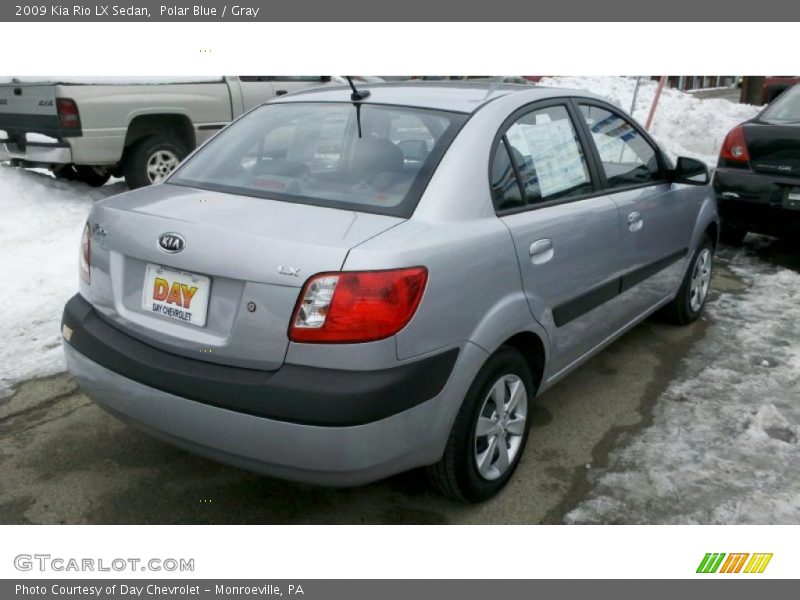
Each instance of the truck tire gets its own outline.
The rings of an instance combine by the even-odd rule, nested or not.
[[[525,359],[516,349],[504,346],[487,360],[470,387],[453,426],[442,459],[427,468],[429,480],[440,492],[453,499],[469,503],[482,502],[496,495],[509,481],[518,465],[527,441],[532,401],[535,391],[532,374]]]
[[[93,187],[101,187],[110,179],[111,175],[110,171],[104,167],[97,167],[85,165],[77,165],[71,164],[52,171],[57,178],[85,183]]]
[[[167,136],[155,135],[139,140],[129,149],[124,165],[124,177],[129,188],[134,189],[160,182],[171,172],[188,153],[188,151],[183,142]]]

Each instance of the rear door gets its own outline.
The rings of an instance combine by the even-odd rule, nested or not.
[[[271,76],[240,76],[239,79],[241,90],[243,105],[243,112],[246,112],[264,103],[273,98],[275,94]]]
[[[284,95],[302,89],[325,84],[331,79],[323,76],[239,76],[241,86],[244,108],[246,112],[275,97]]]
[[[491,172],[492,190],[496,211],[511,233],[517,253],[524,288],[533,316],[549,330],[555,372],[559,371],[601,343],[616,330],[619,320],[616,303],[620,265],[620,228],[615,202],[601,192],[593,164],[587,158],[584,139],[574,125],[574,113],[566,101],[538,103],[513,115],[502,130],[494,152]]]
[[[630,319],[636,318],[673,293],[679,285],[689,244],[705,189],[671,184],[667,178],[668,165],[656,145],[633,121],[614,108],[604,103],[580,99],[577,103],[583,124],[591,141],[591,149],[599,166],[601,181],[617,206],[622,234],[621,246],[623,271],[620,288],[624,300],[630,307]]]
[[[276,97],[294,92],[302,89],[324,85],[330,81],[330,77],[310,75],[312,76],[271,76]]]

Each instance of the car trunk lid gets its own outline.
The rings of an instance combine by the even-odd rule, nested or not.
[[[761,122],[752,122],[744,126],[745,138],[750,159],[751,168],[757,172],[790,177],[800,177],[800,124],[776,124]]]
[[[401,222],[400,218],[296,204],[164,184],[111,198],[97,205],[89,218],[92,232],[92,275],[90,299],[102,316],[138,338],[169,351],[207,361],[270,370],[282,365],[288,344],[287,332],[300,289],[308,277],[317,273],[341,269],[349,249]],[[165,280],[168,285],[159,289],[157,280]],[[167,234],[166,249],[159,242]],[[160,300],[158,312],[152,306]]]

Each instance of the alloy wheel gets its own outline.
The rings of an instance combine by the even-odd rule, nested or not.
[[[475,430],[473,456],[477,470],[481,477],[487,480],[494,480],[500,477],[514,464],[521,447],[526,427],[527,411],[527,391],[521,378],[514,374],[505,374],[496,380],[490,389],[479,412]]]

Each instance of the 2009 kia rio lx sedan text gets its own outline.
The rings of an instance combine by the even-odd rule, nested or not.
[[[295,94],[270,102],[233,123],[197,151],[163,183],[97,202],[89,216],[81,246],[80,292],[65,305],[62,330],[68,368],[89,396],[108,411],[180,446],[228,463],[283,478],[332,485],[360,484],[424,465],[441,491],[464,501],[481,501],[497,493],[511,477],[525,447],[533,398],[632,326],[660,308],[677,324],[696,320],[706,300],[719,223],[704,164],[680,158],[675,167],[642,128],[614,106],[583,92],[548,88],[438,83],[370,86],[368,90],[332,88]]]

